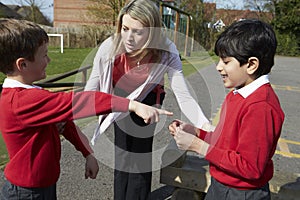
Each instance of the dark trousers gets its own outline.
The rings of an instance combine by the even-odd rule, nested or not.
[[[143,119],[138,116],[134,112],[121,120],[114,123],[115,139],[115,160],[114,183],[114,200],[144,200],[149,199],[151,190],[152,168],[152,150],[153,138],[156,124],[149,125],[144,123]],[[156,93],[151,93],[144,99],[143,103],[150,105],[156,104]],[[161,104],[163,99],[164,95],[161,99]]]
[[[140,138],[131,136],[127,134],[117,126],[115,124],[115,146],[116,144],[115,153],[115,159],[114,182],[114,200],[146,200],[151,191],[152,165],[152,153],[151,155],[153,141],[153,137],[145,138]]]
[[[43,188],[27,188],[16,186],[12,184],[8,181],[6,180],[2,188],[0,195],[0,200],[55,200],[57,199],[56,194],[56,186],[55,184],[49,187]]]
[[[269,186],[267,183],[264,187],[256,189],[250,190],[240,190],[233,188],[231,188],[227,186],[222,184],[212,177],[211,180],[211,184],[205,197],[205,200],[271,200]]]

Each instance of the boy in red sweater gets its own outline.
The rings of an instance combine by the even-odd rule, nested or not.
[[[169,131],[174,137],[179,149],[190,150],[204,156],[210,163],[211,184],[206,195],[205,199],[210,200],[219,200],[223,199],[230,200],[239,199],[264,200],[270,199],[270,194],[268,182],[272,177],[274,168],[272,160],[281,131],[282,126],[284,119],[284,115],[277,97],[269,82],[268,76],[274,63],[274,57],[276,50],[277,43],[275,35],[269,24],[256,20],[242,20],[232,24],[220,35],[215,45],[215,52],[220,58],[216,68],[220,74],[226,88],[233,88],[234,90],[228,93],[222,107],[220,117],[220,121],[213,132],[198,129],[189,124],[183,122],[179,120],[174,120],[169,126]]]
[[[0,199],[43,199],[56,200],[56,183],[59,177],[61,149],[59,133],[72,143],[83,155],[86,159],[85,177],[95,179],[98,172],[98,165],[86,138],[71,120],[90,116],[115,112],[123,112],[132,111],[144,119],[146,123],[157,122],[160,114],[172,115],[172,113],[152,107],[127,99],[99,92],[85,92],[53,93],[33,85],[33,83],[46,77],[46,68],[51,59],[47,56],[48,46],[48,37],[45,31],[37,25],[31,22],[11,19],[0,19],[0,71],[6,75],[0,100],[0,130],[6,144],[10,160],[7,164],[4,171],[6,180],[0,194]],[[63,130],[59,131],[60,126],[56,125],[64,122]]]

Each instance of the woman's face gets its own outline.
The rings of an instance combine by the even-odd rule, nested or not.
[[[143,26],[143,24],[137,20],[133,19],[129,14],[125,14],[122,19],[122,24],[121,35],[123,43],[125,47],[127,53],[133,53],[138,50],[142,48],[148,39],[149,33],[149,28]]]

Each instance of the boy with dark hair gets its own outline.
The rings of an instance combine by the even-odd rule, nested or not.
[[[201,130],[179,120],[174,120],[169,126],[170,133],[173,135],[179,148],[194,151],[204,156],[210,163],[211,184],[206,195],[205,199],[210,200],[216,200],[253,199],[257,200],[270,199],[270,193],[268,181],[272,178],[274,169],[272,158],[275,152],[278,140],[280,136],[284,117],[278,98],[271,86],[268,75],[274,63],[274,58],[277,44],[275,35],[270,25],[258,20],[243,20],[234,23],[225,30],[219,37],[215,45],[215,53],[221,58],[216,67],[222,78],[226,88],[234,88],[234,90],[229,92],[222,106],[220,117],[220,121],[213,132]]]
[[[4,73],[7,77],[3,84],[3,88],[0,100],[0,130],[6,144],[10,160],[6,166],[4,171],[6,180],[0,195],[0,200],[9,199],[47,199],[52,200],[56,199],[56,183],[59,177],[61,148],[59,132],[57,124],[64,122],[64,128],[61,132],[63,136],[73,144],[86,158],[86,177],[95,178],[98,171],[98,165],[86,138],[71,120],[95,115],[106,114],[112,112],[123,112],[132,111],[143,118],[147,124],[159,120],[159,114],[171,115],[172,113],[142,104],[135,101],[99,92],[85,92],[53,93],[34,86],[33,83],[46,77],[46,68],[51,59],[47,56],[48,48],[48,37],[46,32],[36,24],[24,20],[4,19],[0,19],[0,71]]]

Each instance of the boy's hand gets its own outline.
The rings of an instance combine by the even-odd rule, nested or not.
[[[193,125],[189,124],[177,119],[175,119],[175,121],[174,119],[170,125],[169,124],[169,129],[170,133],[174,136],[176,132],[178,127],[184,131],[193,135],[197,136],[199,131],[198,128],[194,127]]]
[[[98,173],[99,169],[98,163],[96,158],[92,155],[94,154],[91,154],[87,156],[86,159],[85,174],[85,178],[88,179],[88,178],[95,179]]]
[[[174,136],[175,136],[175,134],[177,130],[177,129],[183,122],[180,120],[176,119],[174,120],[170,123],[168,128],[171,135]]]
[[[158,122],[159,120],[159,115],[165,115],[172,116],[173,114],[174,113],[164,110],[149,106],[145,104],[135,101],[131,100],[129,104],[129,111],[133,111],[134,112],[139,116],[144,119],[144,122],[148,124],[151,123]]]
[[[184,150],[193,151],[201,155],[205,156],[207,153],[209,146],[210,145],[196,136],[192,134],[186,132],[180,128],[180,126],[176,128],[176,130],[173,135],[174,135],[174,138],[179,149]]]
[[[193,141],[197,139],[198,138],[194,135],[186,132],[181,129],[182,128],[177,127],[175,132],[174,134],[174,138],[179,149],[184,150],[193,150],[192,145],[193,145]]]

